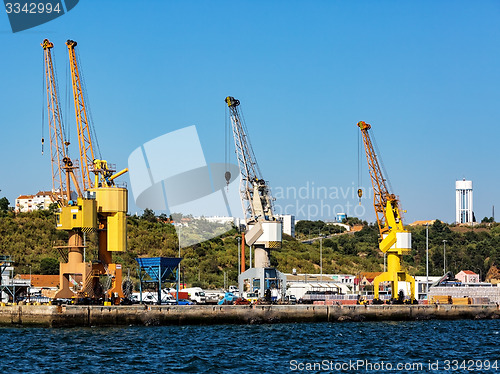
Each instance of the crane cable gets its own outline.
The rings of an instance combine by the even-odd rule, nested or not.
[[[63,116],[60,107],[61,103],[59,93],[59,88],[58,84],[59,80],[57,76],[56,61],[55,63],[56,58],[55,51],[52,51],[52,62],[54,78],[55,93],[56,99],[59,104],[57,108],[57,115],[60,122],[62,134],[60,135],[63,139],[63,144],[61,144],[61,147],[65,147],[66,154],[68,154],[68,148],[69,143],[67,139],[66,133],[67,135],[67,130],[64,124]]]
[[[230,156],[230,129],[228,123],[228,108],[226,104],[225,107],[225,113],[224,117],[225,121],[224,126],[225,135],[224,146],[224,152],[225,174],[226,186],[228,192],[229,190],[229,183],[231,178],[231,174],[229,170]]]
[[[388,174],[385,168],[376,140],[373,130],[373,128],[371,128],[371,136],[372,142],[374,146],[378,161],[383,173],[384,181],[387,182],[389,189],[388,193],[392,193],[393,189],[389,179]]]
[[[94,123],[92,116],[92,110],[91,112],[90,102],[88,98],[82,64],[80,59],[78,50],[75,49],[75,55],[79,69],[79,73],[81,81],[83,99],[85,103],[87,109],[88,121],[89,123],[87,124],[90,130],[91,141],[93,146],[94,151],[97,151],[98,158],[102,159],[99,143],[97,138]],[[95,154],[94,153],[94,158],[97,158]],[[95,146],[96,149],[94,149],[94,144]]]
[[[70,69],[70,65],[66,63],[66,77],[65,98],[65,103],[64,108],[65,106],[66,119],[68,120],[65,138],[66,154],[69,155],[68,145],[70,144],[71,140],[70,135],[71,137],[70,130],[71,126],[68,119],[72,117],[69,115],[70,111],[70,90],[73,88],[70,86],[71,76]]]
[[[362,160],[361,162],[362,157],[362,153],[361,146],[362,148],[361,141],[361,135],[359,130],[358,132],[358,136],[357,140],[358,144],[357,154],[357,158],[358,168],[357,166],[358,172],[358,178],[357,182],[358,186],[358,192],[357,190],[359,201],[359,205],[361,205],[361,199],[363,194],[363,190],[361,186],[362,184]]]
[[[44,55],[44,57],[42,65],[42,101],[41,99],[42,107],[41,114],[42,118],[41,125],[41,153],[43,156],[44,152],[44,125],[45,115],[44,111],[45,101],[44,97],[46,93],[45,84],[45,78],[46,80],[45,73],[45,51],[43,51]]]

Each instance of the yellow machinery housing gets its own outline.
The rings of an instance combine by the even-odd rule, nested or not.
[[[94,193],[97,204],[97,214],[99,218],[99,222],[100,228],[106,229],[107,250],[113,252],[120,252],[126,250],[126,215],[128,204],[128,196],[127,189],[118,187],[101,187],[90,189],[89,192]]]
[[[56,213],[56,225],[57,229],[62,230],[71,231],[69,230],[81,229],[88,232],[94,231],[97,227],[97,202],[93,199],[88,199],[78,198],[76,204],[62,207],[59,213]]]

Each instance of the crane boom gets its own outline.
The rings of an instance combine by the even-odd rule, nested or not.
[[[75,49],[77,42],[69,39],[66,43],[68,48],[72,81],[74,103],[77,126],[78,131],[79,147],[80,160],[82,175],[82,189],[85,191],[93,187],[94,185],[91,174],[93,168],[95,157],[92,141],[89,119],[84,99],[84,95]]]
[[[363,121],[359,121],[357,125],[361,131],[371,179],[374,192],[374,202],[373,202],[380,234],[380,238],[379,247],[382,252],[387,254],[387,270],[374,278],[374,300],[379,300],[379,284],[382,282],[390,282],[393,301],[398,298],[398,280],[410,283],[410,300],[412,303],[415,299],[415,282],[414,278],[401,268],[402,255],[411,251],[411,233],[405,230],[403,225],[399,199],[392,193],[388,190],[385,178],[371,140],[369,132],[371,126]]]
[[[387,216],[387,205],[390,204],[392,212],[395,218],[396,223],[400,223],[402,229],[402,222],[399,201],[395,194],[390,193],[387,187],[386,180],[383,174],[375,151],[371,139],[369,132],[371,126],[363,121],[359,121],[358,126],[361,130],[364,145],[370,173],[374,195],[374,206],[380,233],[382,236],[391,229],[388,221],[392,220]]]
[[[240,184],[240,193],[242,201],[244,205],[244,213],[248,221],[256,221],[260,219],[269,220],[274,219],[271,193],[266,181],[263,179],[259,168],[248,136],[248,132],[242,120],[242,117],[238,108],[241,102],[233,97],[228,96],[225,100],[229,108],[236,153],[240,171],[242,178]]]
[[[63,167],[63,161],[66,157],[66,145],[64,139],[62,116],[60,111],[57,85],[51,51],[53,44],[47,39],[45,39],[41,45],[44,51],[44,61],[45,81],[47,100],[51,157],[52,177],[52,190],[56,197],[57,202],[61,203],[64,199],[64,194],[68,192]]]

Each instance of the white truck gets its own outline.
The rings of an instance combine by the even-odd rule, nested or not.
[[[157,304],[158,296],[157,292],[142,292],[142,302],[146,304]],[[172,305],[176,304],[176,299],[169,293],[165,290],[162,290],[161,295],[161,304]],[[134,292],[131,296],[131,301],[134,303],[139,303],[141,300],[141,294],[138,292]]]
[[[180,291],[185,292],[187,292],[189,298],[193,303],[198,304],[205,304],[206,302],[206,296],[202,288],[198,287],[193,287],[191,288],[187,288]]]

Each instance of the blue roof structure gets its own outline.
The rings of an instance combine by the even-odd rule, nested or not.
[[[159,257],[146,257],[144,258],[136,258],[137,262],[141,268],[143,270],[148,274],[152,282],[165,282],[171,279],[173,272],[181,262],[182,258]]]

